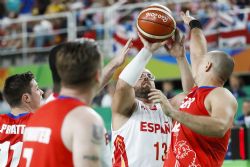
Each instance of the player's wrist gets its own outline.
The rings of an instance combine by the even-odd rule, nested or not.
[[[202,26],[199,20],[195,19],[194,19],[190,21],[189,24],[190,30],[194,29],[195,28],[202,29]]]
[[[144,50],[145,53],[152,54],[153,53],[152,49],[148,46],[145,46],[141,49]]]

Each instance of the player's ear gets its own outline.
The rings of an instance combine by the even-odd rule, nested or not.
[[[30,103],[31,101],[31,99],[30,94],[26,93],[25,92],[22,96],[22,102],[26,103]]]
[[[206,65],[205,70],[207,72],[211,69],[212,65],[212,64],[209,60]]]

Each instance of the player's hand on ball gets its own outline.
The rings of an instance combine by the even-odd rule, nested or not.
[[[195,20],[195,18],[191,16],[190,17],[189,10],[187,10],[186,13],[182,12],[181,11],[180,15],[185,24],[189,25],[189,22],[193,20]]]
[[[151,53],[152,51],[152,53],[158,49],[162,46],[166,44],[167,41],[160,42],[152,43],[149,42],[145,39],[138,33],[139,37],[141,40],[144,46],[144,48],[147,48]]]
[[[173,108],[166,96],[159,90],[157,89],[151,89],[151,91],[148,95],[149,98],[147,99],[153,102],[154,103],[160,103],[163,110],[166,115],[170,115],[169,114],[172,110]]]
[[[127,56],[127,54],[129,50],[133,45],[132,42],[132,38],[129,38],[129,39],[125,45],[121,50],[119,53],[119,55],[117,55],[114,59],[114,63],[115,61],[116,66],[119,66],[123,64],[124,63]]]
[[[171,44],[170,45],[166,44],[164,46],[166,50],[167,50],[170,55],[178,59],[179,58],[185,57],[185,47],[184,43],[185,37],[183,34],[181,38],[180,31],[177,29],[176,29],[174,38],[174,42]]]

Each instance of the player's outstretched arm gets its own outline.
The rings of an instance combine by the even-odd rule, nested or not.
[[[146,65],[152,56],[152,53],[160,47],[164,45],[165,43],[166,42],[158,43],[154,43],[152,44],[148,42],[140,36],[141,39],[144,45],[144,47],[135,57],[124,69],[121,73],[118,80],[112,103],[112,118],[113,120],[119,118],[119,121],[113,121],[112,125],[114,130],[119,129],[122,125],[132,113],[133,110],[136,105],[134,88],[133,88],[141,75]],[[114,123],[120,122],[122,122],[118,125]]]
[[[126,44],[121,50],[119,54],[120,55],[115,56],[103,69],[103,77],[100,88],[100,91],[107,85],[110,79],[114,73],[116,69],[122,65],[124,63],[127,56],[127,54],[132,45],[132,38],[130,38],[127,42]]]
[[[205,136],[218,137],[223,137],[227,131],[233,124],[234,116],[237,110],[237,101],[229,91],[223,88],[217,88],[211,92],[206,98],[204,104],[205,102],[206,110],[210,112],[210,116],[199,116],[188,114],[190,113],[181,112],[174,108],[165,97],[163,97],[159,91],[152,91],[149,98],[155,102],[161,103],[164,113],[189,128],[195,132]]]
[[[182,36],[181,38],[180,31],[177,29],[176,28],[174,39],[174,43],[170,45],[167,45],[166,43],[165,47],[169,54],[171,54],[171,56],[175,57],[180,70],[181,75],[182,87],[184,92],[189,92],[194,85],[194,80],[188,63],[186,57],[185,46],[184,44],[185,36]]]
[[[73,162],[74,166],[79,167],[85,166],[92,167],[97,167],[101,166],[102,162],[102,149],[105,144],[105,129],[101,117],[95,113],[95,111],[87,107],[78,107],[69,113],[65,118],[62,128],[62,136],[63,142],[68,149],[72,152],[73,156]],[[106,164],[111,165],[111,158],[106,160]],[[107,154],[111,154],[108,151]]]
[[[190,26],[191,30],[190,49],[191,61],[192,73],[195,75],[198,70],[198,67],[202,59],[205,55],[207,52],[207,42],[201,28],[191,28]],[[196,20],[195,18],[189,15],[189,11],[186,11],[186,13],[182,12],[181,13],[180,15],[183,20],[185,24],[189,25],[193,23],[196,24],[194,20]]]

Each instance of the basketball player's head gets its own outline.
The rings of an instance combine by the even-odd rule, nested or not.
[[[219,51],[211,51],[206,54],[199,67],[197,74],[197,76],[195,76],[195,81],[196,83],[201,81],[202,80],[207,80],[208,77],[213,79],[213,80],[222,84],[223,85],[229,78],[233,71],[234,67],[234,62],[231,56],[227,55],[225,52]]]
[[[147,69],[145,69],[141,75],[134,88],[135,90],[135,96],[139,98],[142,98],[147,99],[148,97],[149,92],[150,94],[150,89],[155,88],[155,84],[154,82],[155,78],[151,72]]]
[[[4,97],[12,109],[13,108],[26,108],[31,109],[31,111],[35,110],[40,107],[42,98],[43,91],[39,88],[37,83],[35,79],[34,80],[34,76],[31,72],[27,72],[25,73],[12,75],[6,79],[5,84],[3,89],[3,93]]]
[[[60,84],[61,80],[58,74],[56,67],[56,56],[59,51],[64,45],[65,44],[62,44],[58,45],[53,48],[52,49],[49,54],[49,66],[51,71],[53,82],[53,92],[55,93],[59,93],[61,85]]]
[[[56,67],[59,77],[61,80],[62,87],[73,88],[81,88],[87,90],[93,90],[97,91],[99,87],[101,79],[102,69],[102,57],[100,53],[97,45],[94,41],[85,39],[80,42],[71,42],[65,43],[63,47],[59,50],[56,56]]]

